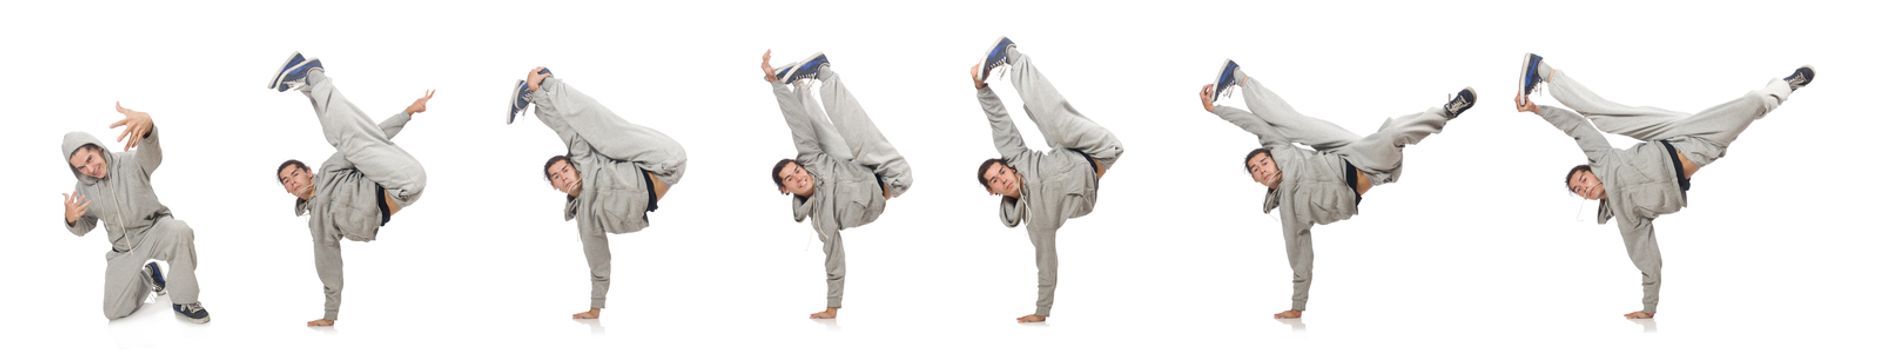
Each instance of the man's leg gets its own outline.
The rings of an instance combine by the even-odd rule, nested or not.
[[[1373,186],[1393,182],[1400,176],[1403,151],[1404,146],[1418,143],[1429,135],[1441,132],[1450,119],[1443,107],[1435,107],[1423,112],[1389,119],[1384,122],[1376,132],[1341,147],[1333,149],[1334,153],[1341,155],[1353,165],[1370,175]]]
[[[1689,113],[1677,112],[1655,107],[1626,105],[1606,100],[1572,79],[1561,71],[1548,69],[1545,82],[1552,87],[1550,94],[1563,105],[1584,115],[1602,131],[1647,141],[1664,139],[1669,125],[1679,120],[1689,117]]]
[[[1641,140],[1664,140],[1687,136],[1706,141],[1702,143],[1676,142],[1676,146],[1698,166],[1706,165],[1721,157],[1726,149],[1749,124],[1761,118],[1778,106],[1792,91],[1788,83],[1778,80],[1772,81],[1763,88],[1692,115],[1650,107],[1630,107],[1606,101],[1556,69],[1548,78],[1548,83],[1553,85],[1553,95],[1564,104],[1584,114],[1602,131],[1619,134]]]
[[[835,159],[844,161],[854,160],[856,156],[845,139],[830,122],[829,115],[825,112],[825,108],[813,93],[807,90],[815,80],[798,80],[794,84],[796,98],[800,100],[803,110],[799,112],[808,117],[816,134],[818,144],[823,153]]]
[[[904,158],[877,128],[856,99],[845,87],[840,77],[831,69],[824,66],[816,78],[822,81],[821,94],[829,102],[824,106],[835,128],[847,143],[846,148],[852,149],[856,160],[871,169],[883,179],[886,186],[882,189],[889,192],[891,196],[898,196],[910,188],[912,179],[910,167]]]
[[[103,312],[107,319],[114,320],[131,315],[141,307],[144,299],[154,287],[142,277],[142,269],[148,258],[142,251],[134,250],[126,253],[107,252],[107,262],[103,295]]]
[[[197,303],[200,290],[195,272],[197,262],[193,230],[183,220],[167,219],[160,219],[154,226],[150,228],[134,251],[143,251],[149,258],[167,262],[169,266],[166,276],[166,290],[173,304],[187,305]]]
[[[1026,112],[1044,135],[1050,148],[1066,148],[1083,152],[1098,161],[1106,169],[1112,167],[1124,150],[1123,145],[1109,130],[1083,116],[1065,100],[1043,74],[1015,47],[1007,47],[1007,64],[1013,76],[1011,80],[1022,100]]]
[[[592,98],[575,89],[558,78],[551,77],[543,80],[539,91],[530,93],[529,98],[535,105],[535,113],[538,118],[555,118],[567,123],[600,154],[612,159],[631,162],[658,177],[668,185],[676,185],[682,177],[685,170],[687,157],[683,147],[666,135],[655,130],[627,122]]]
[[[371,181],[384,187],[389,195],[402,207],[408,207],[420,197],[427,181],[425,171],[417,160],[390,140],[370,118],[342,95],[324,74],[324,70],[316,68],[307,73],[307,84],[300,89],[310,98],[328,142]]]
[[[1315,149],[1324,150],[1340,147],[1357,140],[1359,136],[1333,123],[1304,115],[1293,108],[1282,98],[1242,71],[1235,71],[1237,83],[1241,88],[1249,112],[1266,122],[1287,138],[1310,146]]]

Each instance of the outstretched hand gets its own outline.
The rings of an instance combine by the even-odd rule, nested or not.
[[[769,82],[774,83],[778,82],[779,80],[776,76],[776,69],[770,64],[771,54],[771,50],[766,50],[762,57],[762,62],[760,67],[764,74],[764,79]]]
[[[1200,91],[1200,98],[1204,109],[1209,112],[1214,112],[1215,108],[1214,109],[1215,102],[1213,98],[1213,92],[1215,88],[1215,84],[1205,84]]]
[[[1538,115],[1540,112],[1538,104],[1534,102],[1529,98],[1522,99],[1522,96],[1515,96],[1515,101],[1517,112],[1530,112]]]
[[[975,64],[969,69],[968,73],[972,80],[974,88],[982,89],[987,86],[984,81],[983,77],[979,76],[980,66],[979,64]]]
[[[129,136],[130,140],[125,146],[124,150],[128,150],[137,146],[142,139],[146,136],[153,127],[153,122],[148,113],[136,111],[122,107],[121,102],[116,104],[116,111],[125,116],[125,118],[111,124],[110,128],[125,127],[124,131],[118,136],[117,141],[122,142]]]
[[[427,109],[427,103],[433,96],[435,91],[433,88],[432,90],[428,90],[424,96],[416,100],[404,110],[405,114],[413,116],[418,113],[425,112]]]
[[[89,200],[85,199],[83,195],[75,194],[62,194],[64,197],[65,219],[68,225],[73,224],[88,211],[88,207],[93,203]]]

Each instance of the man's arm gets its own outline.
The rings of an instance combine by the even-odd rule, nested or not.
[[[989,87],[981,87],[977,89],[979,101],[991,127],[995,147],[1003,159],[1012,159],[1029,151],[1019,131],[1001,101]]]
[[[82,237],[96,227],[97,218],[88,213],[88,207],[92,202],[76,192],[72,194],[62,194],[65,198],[64,202],[65,212],[65,227],[75,235]]]
[[[1212,96],[1215,88],[1212,84],[1204,85],[1199,95],[1203,108],[1209,112],[1215,114],[1224,120],[1241,128],[1246,131],[1255,135],[1260,141],[1262,147],[1269,148],[1288,146],[1291,142],[1268,123],[1258,118],[1249,111],[1225,106],[1216,106]]]
[[[1568,109],[1550,106],[1543,106],[1530,102],[1523,104],[1519,103],[1517,98],[1516,106],[1518,111],[1537,114],[1570,137],[1574,138],[1584,153],[1590,158],[1596,159],[1595,155],[1613,149],[1608,140],[1581,115]]]
[[[400,133],[406,124],[411,121],[412,117],[427,110],[427,103],[434,95],[435,90],[427,90],[426,95],[418,99],[405,109],[399,113],[392,116],[381,122],[379,126],[387,139],[393,138]]]
[[[111,128],[125,127],[117,140],[124,141],[128,138],[125,149],[128,153],[132,147],[137,149],[132,156],[146,176],[153,172],[162,163],[162,151],[153,122],[148,113],[137,111],[122,107],[120,102],[116,107],[117,112],[123,114],[125,118],[111,124]]]
[[[579,225],[579,234],[586,260],[590,268],[591,292],[590,309],[600,309],[605,307],[607,295],[610,288],[611,262],[611,255],[607,234],[596,227],[584,223]]]
[[[336,321],[341,302],[341,295],[344,283],[343,278],[343,262],[341,254],[339,236],[326,236],[316,232],[313,239],[315,264],[318,275],[324,287],[325,303],[325,310],[322,320]]]

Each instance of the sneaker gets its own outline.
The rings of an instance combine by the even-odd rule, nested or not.
[[[157,263],[155,262],[147,262],[143,269],[145,281],[152,286],[152,292],[157,295],[164,295],[166,292],[166,281]]]
[[[307,59],[296,51],[279,70],[270,88],[283,92],[306,85],[305,80],[307,73],[313,69],[323,69],[320,59]]]
[[[517,85],[512,96],[511,112],[507,120],[507,124],[513,124],[513,121],[523,113],[530,103],[528,99],[529,91],[526,79],[518,80]],[[543,67],[538,73],[545,75],[552,75],[549,69]]]
[[[208,311],[204,308],[199,303],[181,304],[173,304],[173,309],[178,316],[186,319],[191,322],[199,324],[210,322],[210,316]]]
[[[1806,86],[1814,79],[1815,72],[1811,65],[1798,68],[1789,76],[1783,79],[1789,84],[1791,90],[1798,90],[1798,88]]]
[[[1522,101],[1525,101],[1528,96],[1538,92],[1538,88],[1544,79],[1539,72],[1543,57],[1536,54],[1529,53],[1524,57],[1520,75],[1518,96],[1522,97]]]
[[[808,58],[793,65],[787,74],[785,74],[781,77],[781,81],[785,84],[790,84],[805,78],[813,79],[816,78],[823,68],[827,67],[829,61],[825,54],[821,53],[816,53]]]
[[[989,73],[994,69],[1007,63],[1008,59],[1008,49],[1015,45],[1009,38],[1001,37],[997,43],[992,48],[988,50],[984,60],[980,65],[979,77],[983,80],[989,80]]]
[[[1214,85],[1213,100],[1217,102],[1224,96],[1230,96],[1226,92],[1237,85],[1237,74],[1239,67],[1235,62],[1229,59],[1225,61],[1222,67],[1218,72],[1216,83]]]
[[[787,63],[780,67],[774,67],[774,76],[779,82],[783,82],[792,70],[796,67],[796,63]]]
[[[1448,114],[1447,117],[1452,119],[1458,117],[1464,112],[1469,109],[1475,104],[1476,98],[1476,93],[1472,87],[1466,87],[1455,95],[1450,100],[1444,107]]]

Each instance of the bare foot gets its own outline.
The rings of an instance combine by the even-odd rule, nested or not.
[[[1017,318],[1018,323],[1037,323],[1044,322],[1048,316],[1044,316],[1033,314]]]
[[[1272,315],[1276,319],[1297,319],[1302,317],[1302,310],[1288,310]]]
[[[1628,319],[1654,319],[1654,313],[1647,312],[1641,311],[1636,311],[1623,315]]]
[[[600,315],[600,309],[596,308],[593,308],[585,312],[577,313],[572,315],[573,319],[597,319]]]
[[[808,316],[812,319],[835,319],[837,316],[837,312],[838,308],[831,307],[824,310],[824,311],[813,313]]]
[[[334,326],[335,322],[334,320],[319,319],[319,320],[308,321],[306,324],[307,327],[329,327]]]

